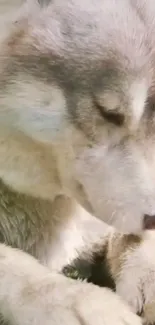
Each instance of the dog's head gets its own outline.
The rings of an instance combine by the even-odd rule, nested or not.
[[[53,0],[49,7],[41,10],[38,8],[16,23],[15,30],[5,40],[2,51],[3,55],[3,64],[1,84],[1,108],[3,102],[3,109],[0,118],[2,123],[14,123],[15,127],[36,141],[53,146],[58,164],[64,191],[73,196],[92,212],[96,216],[124,231],[134,232],[142,229],[145,215],[155,215],[155,109],[153,103],[153,74],[151,52],[151,47],[145,24],[136,10],[127,1],[103,0],[94,1],[88,0],[83,1],[69,0]]]

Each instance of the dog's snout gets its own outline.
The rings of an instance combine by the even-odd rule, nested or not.
[[[143,224],[144,230],[155,229],[155,213],[154,215],[150,215],[146,214],[144,215]]]

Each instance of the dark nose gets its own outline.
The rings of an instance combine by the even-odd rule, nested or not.
[[[155,229],[155,215],[151,215],[145,214],[144,217],[143,222],[143,226],[144,230],[148,230]]]

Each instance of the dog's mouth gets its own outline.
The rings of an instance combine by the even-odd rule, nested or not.
[[[75,189],[76,197],[77,199],[80,203],[90,214],[95,216],[96,214],[93,210],[93,208],[91,204],[88,200],[85,190],[82,184],[77,181],[76,181],[75,185]],[[144,214],[141,224],[140,223],[138,231],[136,227],[135,231],[135,234],[138,234],[146,230],[154,230],[155,228],[155,214]],[[108,224],[117,228],[123,228],[116,225],[108,222],[110,220],[103,220]],[[127,228],[127,233],[133,233],[134,231],[134,229],[133,229],[129,231]],[[126,233],[125,229],[123,229],[123,232]],[[102,218],[98,217],[98,218],[102,220]]]

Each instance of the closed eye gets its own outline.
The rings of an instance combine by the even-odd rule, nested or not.
[[[98,111],[102,117],[110,123],[115,125],[118,126],[122,126],[124,122],[125,118],[124,115],[118,112],[113,110],[111,111],[107,111],[104,107],[97,103],[95,103],[95,105]]]

